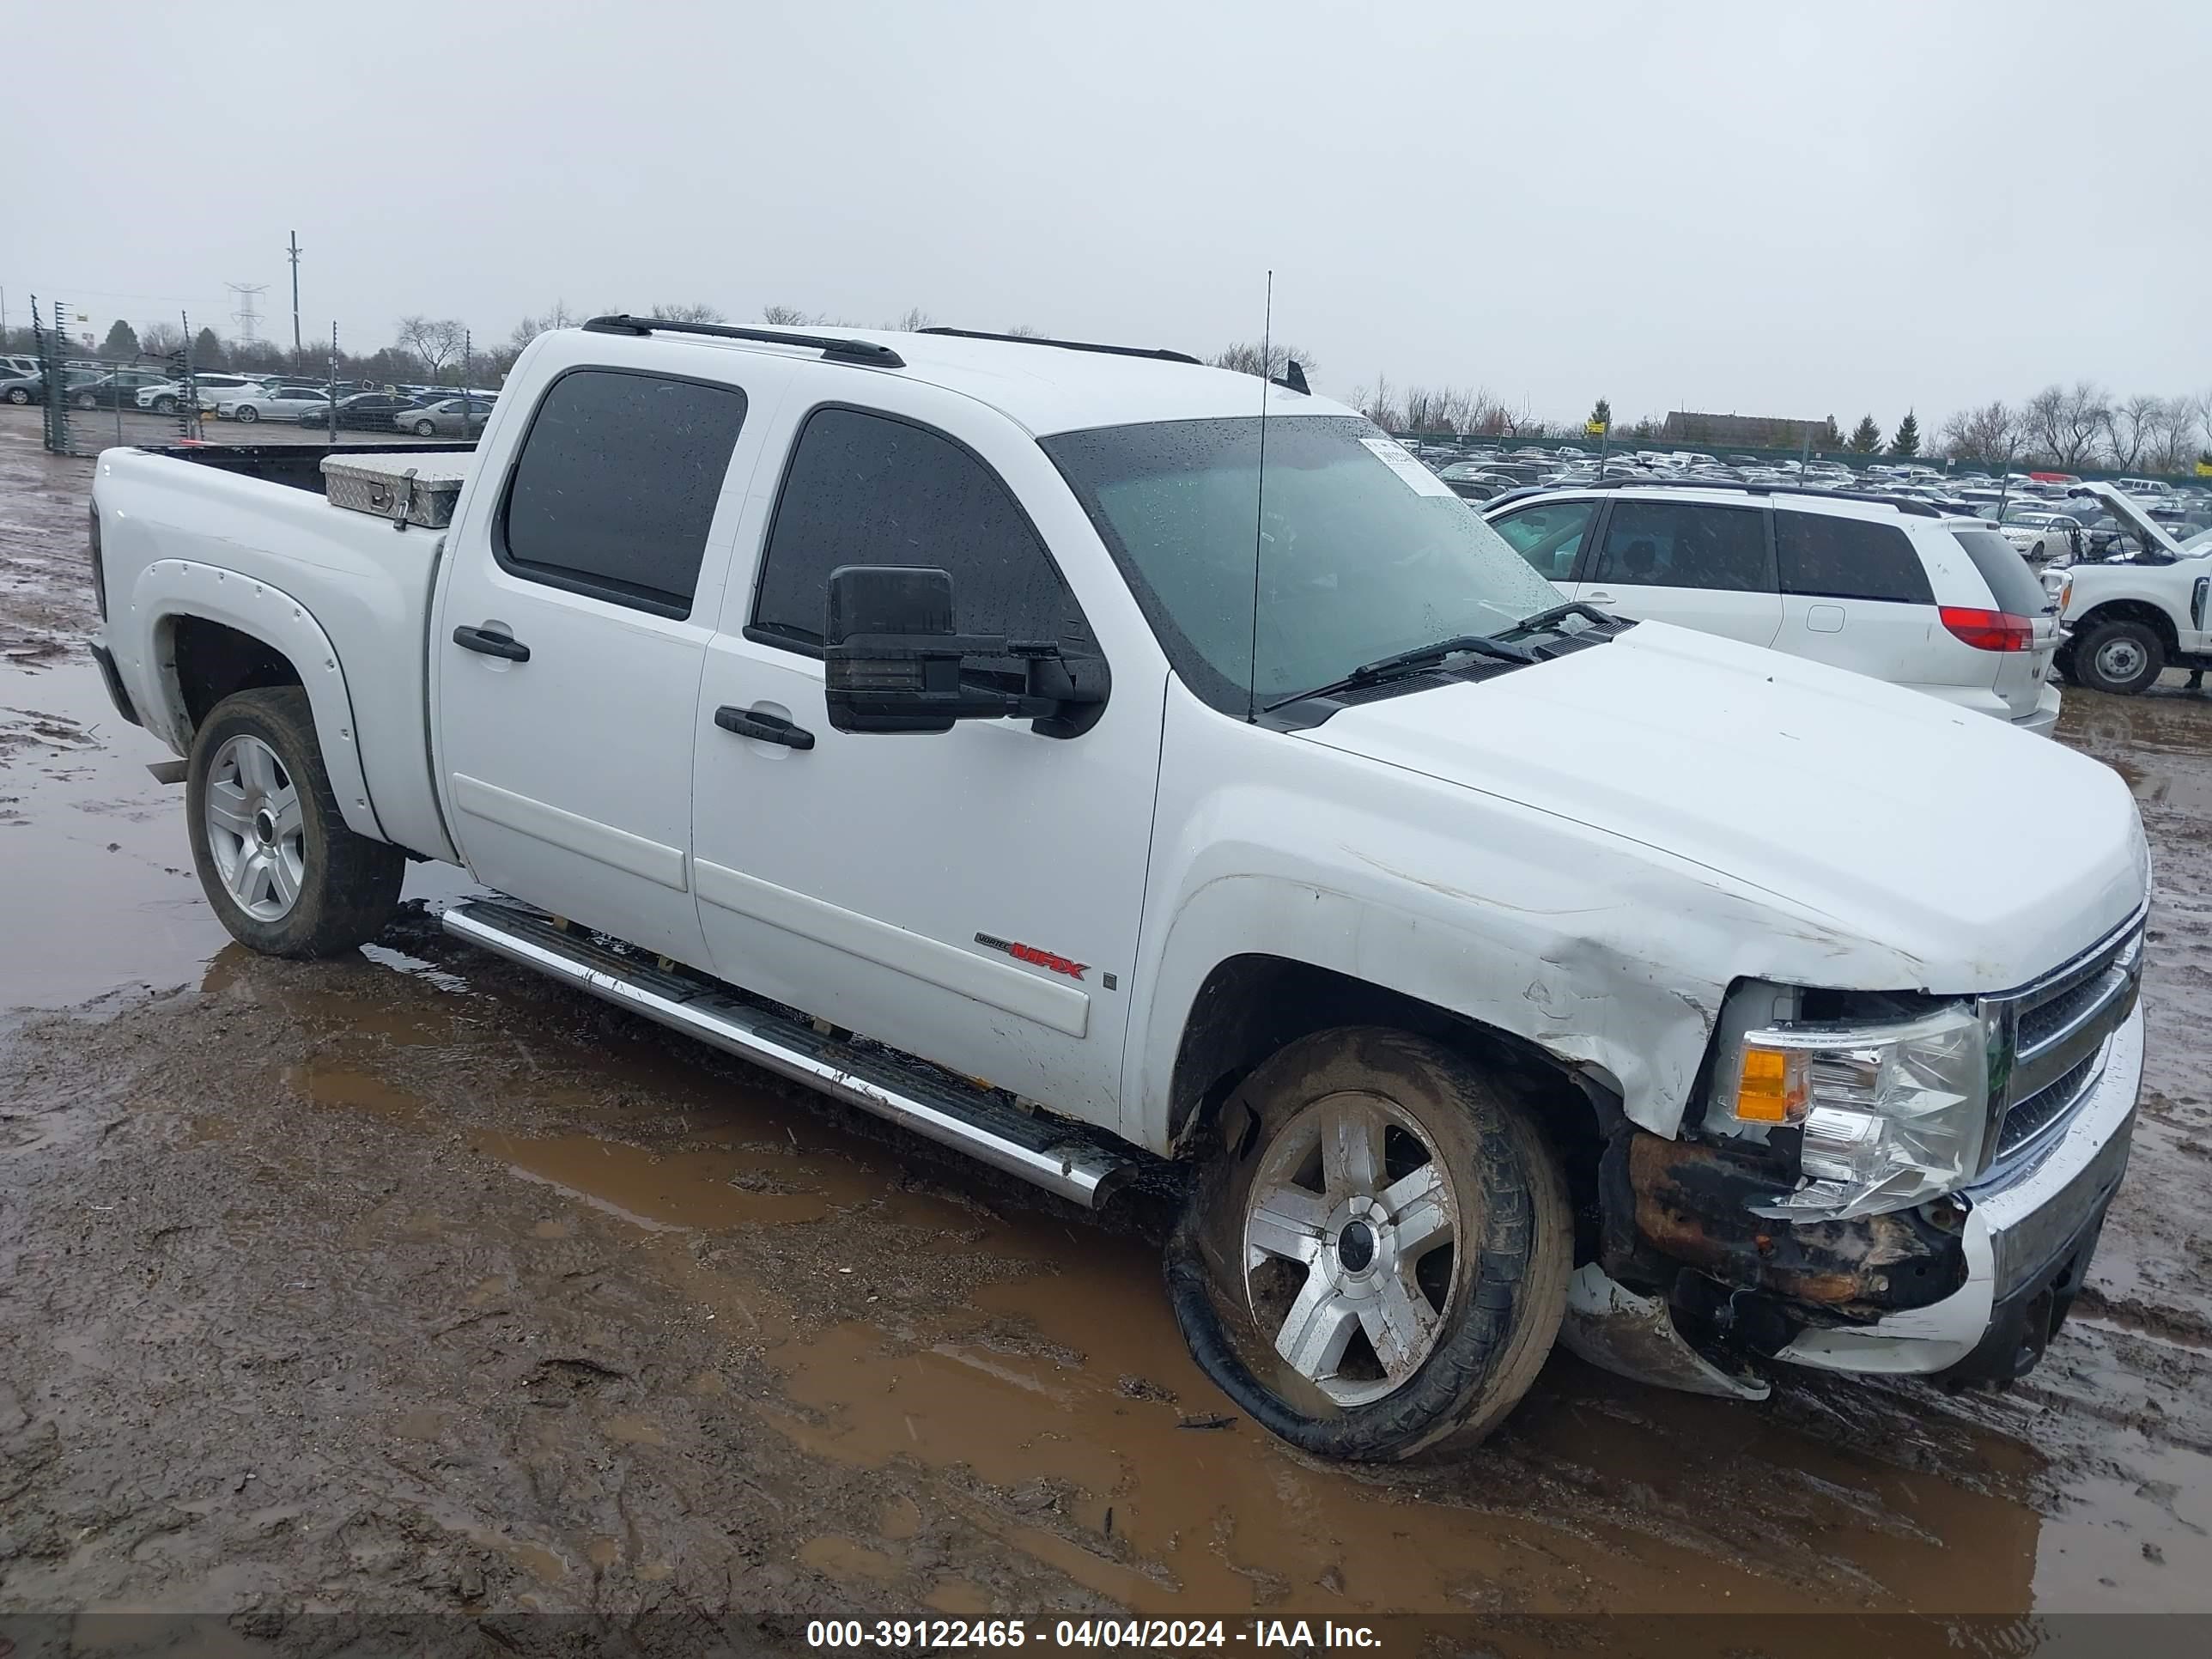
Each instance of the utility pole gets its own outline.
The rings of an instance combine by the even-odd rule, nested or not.
[[[291,268],[292,309],[295,338],[295,367],[302,366],[303,351],[301,330],[299,294],[299,259],[301,252],[295,230],[289,234],[289,254]]]

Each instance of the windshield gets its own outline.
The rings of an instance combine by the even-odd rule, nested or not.
[[[1064,434],[1041,441],[1104,539],[1181,678],[1212,706],[1242,716],[1252,695],[1262,707],[1335,680],[1369,661],[1458,635],[1494,633],[1559,605],[1560,596],[1440,480],[1372,424],[1356,416],[1268,417],[1263,514],[1258,488],[1260,421],[1255,416],[1148,423]],[[1253,673],[1255,586],[1258,592],[1257,674]]]

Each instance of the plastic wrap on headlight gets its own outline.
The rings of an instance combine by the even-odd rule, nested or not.
[[[1719,1103],[1748,1128],[1796,1127],[1804,1187],[1761,1212],[1796,1219],[1839,1218],[1904,1207],[1962,1186],[1979,1167],[1987,1121],[1989,1036],[1983,1018],[1972,1007],[1961,1004],[1896,1024],[1779,1026],[1747,1030],[1729,1044],[1715,1074]]]

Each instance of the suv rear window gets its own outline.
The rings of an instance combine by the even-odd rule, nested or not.
[[[1966,551],[1990,591],[1997,609],[2003,613],[2032,617],[2047,611],[2051,599],[2020,552],[2002,534],[1994,530],[1966,528],[1951,532]]]
[[[1784,594],[1927,605],[1934,603],[1933,592],[1918,555],[1907,535],[1896,526],[1840,516],[1778,509],[1774,517],[1781,590]]]

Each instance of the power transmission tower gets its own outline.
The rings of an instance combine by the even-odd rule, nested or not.
[[[249,345],[258,342],[258,330],[262,318],[258,308],[258,296],[266,291],[266,284],[251,285],[233,283],[225,284],[239,299],[238,308],[232,315],[238,326],[240,343]]]

